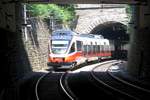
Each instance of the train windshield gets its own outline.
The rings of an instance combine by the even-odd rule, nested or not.
[[[52,41],[52,45],[51,49],[53,54],[65,54],[67,51],[69,44],[69,40],[54,40]]]

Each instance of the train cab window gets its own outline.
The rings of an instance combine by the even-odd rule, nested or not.
[[[82,49],[82,42],[81,41],[77,41],[77,51],[81,51]]]
[[[70,49],[69,53],[71,53],[75,52],[75,43],[73,43]]]
[[[69,41],[67,40],[52,40],[51,45],[51,52],[54,54],[64,54],[68,51],[67,50],[69,44]]]

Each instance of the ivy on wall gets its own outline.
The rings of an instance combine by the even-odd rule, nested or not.
[[[27,10],[30,11],[30,14],[35,17],[43,17],[43,18],[52,16],[56,19],[63,23],[67,23],[71,21],[75,18],[75,10],[73,5],[68,5],[64,4],[66,5],[58,4],[27,4]]]

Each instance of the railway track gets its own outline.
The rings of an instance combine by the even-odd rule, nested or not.
[[[66,95],[67,99],[74,100],[79,100],[79,99],[70,88],[71,86],[69,85],[70,81],[69,83],[68,78],[70,78],[69,76],[71,75],[69,74],[73,75],[70,72],[71,71],[66,71],[68,72],[53,72],[47,73],[40,77],[37,82],[35,87],[35,91],[36,99],[39,100],[43,100],[54,99],[54,96],[56,95],[51,96],[53,97],[47,97],[50,96],[52,92],[55,94],[59,94],[60,92],[64,92],[60,94],[64,94],[63,95],[65,94]],[[50,85],[51,88],[48,87],[49,83],[50,84],[55,87],[51,87]],[[86,77],[85,81],[84,79],[85,83],[87,79],[88,81],[89,76],[88,78]],[[58,96],[55,97],[60,98],[62,97],[58,95]],[[91,88],[92,90],[93,86],[91,86],[88,84]],[[57,89],[59,86],[59,90]],[[46,92],[50,92],[49,93],[45,93]],[[79,76],[78,76],[76,77],[81,77]],[[66,98],[64,99],[65,100],[66,100]],[[41,92],[45,92],[43,93]],[[62,99],[64,98],[60,99],[62,100]],[[47,87],[49,88],[46,88]]]
[[[66,93],[64,89],[64,85],[62,85],[61,79],[62,81],[64,76],[64,72],[49,72],[51,73],[47,73],[40,77],[36,84],[35,89],[36,100],[69,100],[71,99],[67,97],[70,95],[66,95],[67,93],[67,91]]]
[[[91,81],[91,79],[90,70],[89,72],[85,72],[83,71],[82,73],[82,71],[79,73],[75,71],[75,74],[74,72],[72,73],[73,72],[68,73],[68,72],[63,74],[63,76],[61,77],[63,77],[61,81],[64,83],[67,83],[62,85],[65,85],[62,87],[68,87],[66,88],[65,88],[65,92],[68,91],[66,94],[68,95],[69,94],[68,98],[69,97],[72,100],[82,100],[86,98],[91,98],[91,97],[96,99],[99,98],[103,98],[105,97],[106,99],[106,95],[107,94],[103,93],[103,91],[97,88],[97,87],[93,81]],[[118,61],[115,60],[111,60],[113,61],[107,61],[106,63],[104,62],[101,64],[97,64],[99,65],[95,64],[98,66],[107,64],[108,63],[113,63]],[[100,92],[103,95],[99,95]],[[75,83],[77,84],[74,84]]]
[[[109,88],[107,89],[114,92],[112,93],[116,96],[118,96],[118,99],[129,100],[142,100],[150,97],[150,91],[148,90],[135,85],[127,82],[128,81],[121,80],[123,79],[116,77],[118,76],[113,75],[111,71],[110,73],[110,70],[109,70],[112,65],[116,63],[118,63],[118,60],[117,62],[109,63],[108,64],[108,68],[107,68],[105,73],[101,74],[100,73],[96,73],[96,72],[99,67],[103,67],[102,66],[98,66],[94,67],[92,71],[91,70],[91,74],[93,78],[97,83],[98,84],[102,84],[107,88]],[[106,67],[106,64],[105,65]]]
[[[113,72],[110,71],[110,68],[112,65],[120,63],[122,61],[116,60],[112,60],[110,61],[104,62],[92,67],[91,71],[85,71],[81,70],[80,72],[78,71],[75,73],[71,71],[63,72],[59,72],[49,73],[42,76],[37,82],[35,91],[36,93],[37,100],[47,100],[57,98],[57,100],[83,100],[87,98],[97,99],[106,98],[104,99],[119,100],[142,100],[150,97],[150,91],[141,87],[136,86],[121,79],[114,75]],[[47,93],[42,93],[41,95],[41,92],[45,92]],[[45,97],[47,96],[53,96],[51,97]],[[45,89],[42,88],[45,87]]]
[[[60,81],[60,85],[65,94],[72,100],[78,100],[78,99],[75,95],[71,90],[68,84],[67,78],[69,78],[67,76],[68,72],[64,73],[61,75]]]

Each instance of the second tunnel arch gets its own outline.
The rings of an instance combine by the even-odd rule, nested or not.
[[[127,59],[127,50],[129,46],[128,41],[129,43],[129,34],[127,34],[127,26],[119,22],[112,21],[108,21],[98,25],[94,28],[92,30],[90,33],[90,34],[94,34],[101,35],[105,38],[106,38],[110,40],[111,48],[113,48],[113,57],[116,58],[121,59],[119,58]]]

